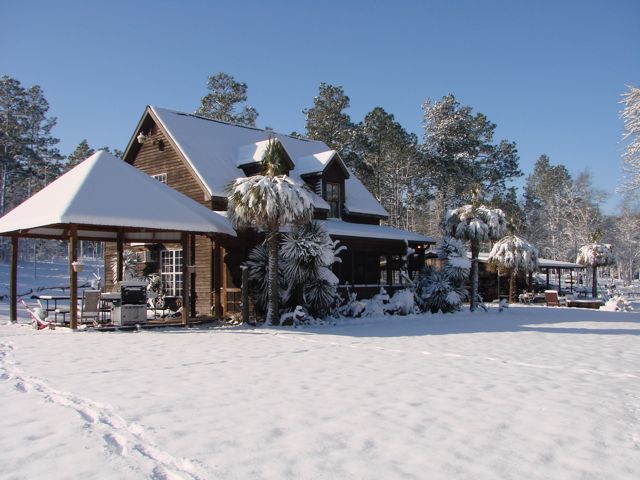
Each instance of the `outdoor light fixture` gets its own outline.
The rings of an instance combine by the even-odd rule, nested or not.
[[[139,144],[144,144],[147,138],[147,136],[141,131],[139,135],[137,136],[137,140]]]

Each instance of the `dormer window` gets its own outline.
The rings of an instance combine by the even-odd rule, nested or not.
[[[340,184],[338,183],[326,182],[325,187],[325,196],[324,198],[330,206],[330,210],[328,216],[331,218],[340,218]]]

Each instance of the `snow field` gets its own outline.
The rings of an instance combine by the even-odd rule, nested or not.
[[[48,331],[37,332],[22,326],[0,326],[0,407],[5,414],[0,421],[0,469],[16,478],[92,478],[230,478],[525,478],[532,479],[635,478],[640,465],[640,383],[637,314],[540,307],[513,307],[504,312],[365,319],[310,329],[201,329],[115,333]]]

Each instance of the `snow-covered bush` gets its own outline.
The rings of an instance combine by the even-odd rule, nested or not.
[[[333,241],[324,227],[317,222],[310,222],[294,228],[283,236],[280,248],[280,253],[282,260],[282,272],[287,286],[286,291],[285,301],[295,295],[296,291],[301,291],[304,304],[309,310],[312,315],[321,316],[328,314],[331,309],[335,307],[339,299],[337,292],[338,279],[330,269],[333,264],[342,260],[337,255],[346,247],[338,246],[339,241]]]
[[[471,263],[467,255],[466,247],[462,241],[452,237],[445,236],[435,249],[438,256],[443,263],[442,268],[452,280],[461,285],[467,278],[471,267]]]
[[[421,274],[416,292],[422,304],[423,309],[432,313],[440,312],[445,313],[455,312],[460,310],[462,303],[467,296],[466,289],[444,270],[437,271],[432,268],[427,268]]]
[[[283,235],[279,248],[279,260],[278,264],[280,291],[280,300],[282,304],[291,303],[290,308],[301,305],[313,316],[325,316],[337,305],[339,298],[337,291],[338,280],[331,270],[333,263],[341,261],[337,254],[346,247],[338,247],[338,242],[332,240],[324,228],[318,222],[311,222],[306,224],[293,227],[291,231]],[[266,309],[268,297],[268,251],[264,243],[251,250],[247,263],[250,283],[254,303],[261,312]]]
[[[627,300],[624,296],[620,295],[616,295],[606,301],[604,305],[600,307],[600,310],[611,311],[633,311],[633,307]]]
[[[386,308],[387,313],[398,315],[407,315],[416,313],[420,313],[415,304],[414,292],[410,289],[401,289],[403,290],[398,290],[392,295]]]

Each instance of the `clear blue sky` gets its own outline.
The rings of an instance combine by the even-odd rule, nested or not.
[[[597,186],[611,193],[621,177],[622,123],[619,118],[620,98],[627,84],[640,85],[640,0],[566,1],[267,1],[57,1],[5,0],[0,3],[0,72],[20,80],[24,85],[41,84],[58,124],[55,130],[63,154],[69,154],[84,137],[93,146],[124,147],[147,103],[192,112],[205,92],[206,76],[223,70],[249,85],[249,101],[260,113],[258,124],[283,132],[304,131],[302,109],[310,105],[321,81],[343,86],[351,101],[350,116],[357,122],[375,106],[382,106],[407,128],[421,136],[422,103],[427,97],[438,99],[450,92],[498,125],[497,137],[517,142],[523,171],[528,174],[539,154],[548,153],[552,162],[565,164],[573,174],[587,168],[593,173]],[[612,196],[605,209],[610,212],[620,198]]]

